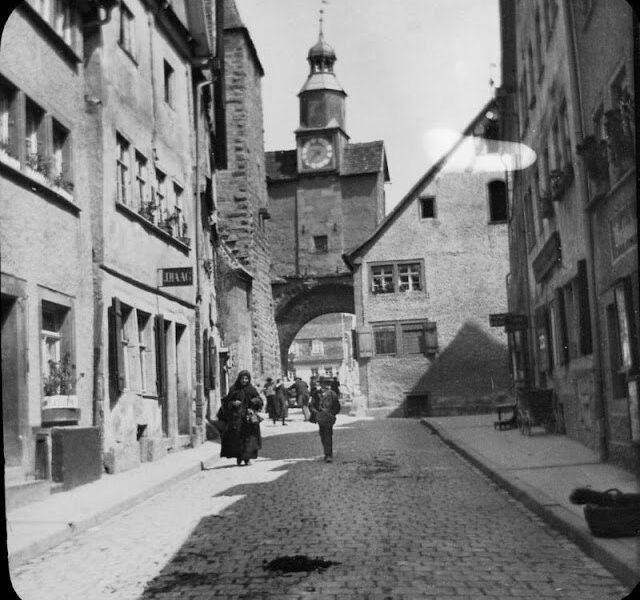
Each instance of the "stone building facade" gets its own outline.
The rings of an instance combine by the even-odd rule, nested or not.
[[[4,441],[10,480],[55,480],[56,455],[51,443],[52,432],[90,430],[92,443],[83,447],[96,475],[127,469],[203,440],[206,416],[227,390],[229,353],[223,342],[219,277],[220,265],[231,264],[230,289],[247,279],[243,269],[230,255],[218,236],[214,165],[217,158],[217,110],[212,87],[216,65],[213,59],[214,2],[101,1],[97,2],[22,3],[5,24],[0,62],[0,186],[2,246],[3,370],[16,374],[3,380]]]
[[[322,314],[333,312],[353,312],[353,291],[351,275],[341,259],[343,252],[367,238],[384,217],[385,207],[384,184],[390,180],[383,141],[351,143],[346,126],[346,94],[339,83],[333,69],[336,58],[335,52],[325,41],[321,30],[318,41],[309,51],[307,58],[310,68],[308,77],[299,93],[300,124],[295,133],[296,149],[267,152],[266,160],[271,219],[268,226],[268,234],[273,256],[272,280],[281,350],[282,363],[286,365],[287,351],[296,334],[306,322]]]
[[[360,387],[370,409],[385,407],[409,409],[420,403],[422,412],[434,415],[468,413],[490,409],[497,393],[507,391],[509,385],[506,337],[503,332],[490,328],[489,315],[506,310],[505,277],[508,271],[507,212],[504,172],[496,160],[486,169],[478,159],[487,154],[485,138],[494,127],[497,114],[494,103],[489,102],[465,131],[458,143],[420,179],[367,240],[345,253],[344,258],[353,271]]]
[[[87,141],[83,137],[84,97],[84,44],[81,14],[76,9],[64,14],[58,5],[50,13],[38,12],[39,2],[22,2],[10,16],[3,30],[0,60],[0,228],[2,308],[2,394],[6,484],[47,476],[47,465],[42,463],[51,424],[93,425],[93,396],[92,325],[93,321],[90,201],[92,196],[86,163]]]
[[[265,174],[261,80],[264,74],[257,52],[248,31],[242,22],[233,0],[224,0],[224,31],[226,106],[228,169],[217,172],[217,203],[220,216],[219,228],[221,237],[235,258],[250,276],[249,297],[251,336],[248,343],[243,343],[244,327],[237,328],[237,320],[225,328],[225,342],[227,346],[236,345],[239,353],[233,357],[232,376],[242,369],[249,369],[256,380],[280,375],[280,352],[275,321],[270,277],[271,253],[266,231],[266,222],[269,216]]]
[[[526,317],[529,328],[511,333],[514,378],[519,387],[551,389],[556,401],[556,417],[561,430],[614,461],[634,467],[639,463],[640,415],[637,378],[639,354],[638,332],[637,201],[635,189],[635,99],[633,77],[637,67],[637,20],[626,2],[565,2],[555,1],[520,4],[501,2],[503,61],[503,94],[507,114],[516,114],[516,119],[505,119],[504,138],[523,142],[535,151],[537,159],[531,166],[514,174],[510,231],[511,248],[510,311]]]

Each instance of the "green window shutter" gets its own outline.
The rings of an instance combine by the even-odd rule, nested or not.
[[[351,329],[352,346],[352,350],[353,358],[357,360],[359,358],[358,343],[358,337],[355,329]]]
[[[358,338],[357,343],[359,358],[368,358],[373,356],[373,335],[371,331],[358,331],[357,334]]]
[[[437,324],[434,322],[428,322],[425,327],[425,339],[426,355],[432,355],[438,352],[438,339]]]
[[[164,318],[162,314],[157,314],[154,318],[155,344],[156,354],[156,378],[158,398],[162,400],[166,399],[167,387],[167,361],[165,335]]]
[[[217,354],[217,349],[215,345],[215,341],[213,337],[209,337],[209,348],[208,352],[209,360],[209,389],[216,389],[217,369],[218,365]]]
[[[205,391],[208,391],[210,389],[209,384],[209,366],[210,362],[209,353],[209,342],[208,329],[203,330],[203,372],[202,370],[203,378],[203,386]]]
[[[577,286],[578,290],[579,314],[580,348],[580,354],[585,355],[592,353],[592,339],[590,315],[590,309],[586,260],[579,260],[578,265]]]
[[[121,304],[119,299],[114,297],[112,300],[112,305],[109,309],[109,321],[110,343],[112,350],[110,353],[111,359],[111,376],[116,385],[117,392],[122,393],[125,389],[126,385],[125,368],[125,357],[124,348],[122,342],[122,333],[123,329]]]

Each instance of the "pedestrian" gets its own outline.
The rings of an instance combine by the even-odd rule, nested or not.
[[[340,398],[340,383],[338,379],[338,377],[334,376],[332,381],[331,384],[331,388],[337,395],[339,400]]]
[[[329,382],[321,380],[320,383],[322,390],[311,402],[310,406],[311,414],[311,421],[317,423],[319,427],[319,433],[324,453],[324,460],[329,463],[333,461],[333,426],[336,420],[336,415],[340,412],[341,406],[337,394],[330,387]]]
[[[266,398],[266,410],[269,417],[272,421],[275,426],[277,420],[279,416],[279,411],[276,405],[276,386],[272,378],[268,377],[266,380],[263,392]]]
[[[312,401],[321,391],[320,387],[318,385],[317,379],[315,376],[311,376],[310,381],[310,397]]]
[[[259,393],[251,383],[251,376],[248,370],[242,370],[228,393],[222,400],[218,418],[226,423],[228,429],[222,434],[221,447],[221,457],[236,458],[238,466],[244,462],[247,466],[251,459],[257,458],[261,443],[260,421],[263,419],[257,413],[262,409],[263,403]]]
[[[284,382],[280,379],[278,379],[275,386],[275,390],[276,394],[275,399],[275,405],[277,412],[278,418],[282,418],[282,425],[285,426],[288,424],[285,421],[288,416],[288,394]]]
[[[310,416],[309,403],[310,394],[309,393],[309,388],[306,382],[299,377],[295,377],[294,383],[288,388],[291,390],[295,390],[296,396],[296,401],[297,405],[302,407],[304,421],[308,421]]]

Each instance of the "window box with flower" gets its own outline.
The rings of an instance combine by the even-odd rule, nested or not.
[[[604,125],[608,140],[612,161],[617,164],[628,164],[634,161],[634,137],[632,125],[633,119],[632,102],[630,99],[625,102],[621,100],[620,107],[606,111]]]
[[[574,177],[574,171],[571,163],[567,163],[563,168],[558,168],[551,171],[550,175],[551,193],[552,199],[555,203],[561,201],[566,191],[569,187]]]
[[[71,363],[70,356],[67,352],[61,361],[48,360],[48,374],[43,377],[43,390],[44,394],[42,402],[41,415],[43,425],[49,424],[76,423],[80,420],[80,410],[76,393],[76,383],[83,377],[84,373],[76,376],[76,365]]]
[[[583,159],[589,177],[596,183],[607,183],[609,179],[608,145],[606,140],[600,140],[592,135],[584,137],[583,143],[577,146],[577,152]]]
[[[29,153],[26,157],[25,165],[24,165],[26,173],[34,180],[43,185],[49,187],[51,184],[50,176],[52,163],[50,158],[40,153]]]
[[[0,141],[0,161],[16,170],[20,170],[20,161],[14,154],[8,141]]]
[[[138,212],[142,217],[152,223],[155,223],[155,214],[158,208],[158,205],[152,201],[146,202],[143,201]]]

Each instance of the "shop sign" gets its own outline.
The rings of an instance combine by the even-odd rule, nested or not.
[[[511,313],[494,313],[489,315],[489,322],[491,327],[505,327],[505,332],[511,332],[519,330],[527,329],[528,325],[528,315]]]
[[[637,239],[637,230],[636,217],[633,204],[629,204],[615,215],[609,222],[611,250],[613,260],[617,259],[636,243]]]
[[[510,313],[494,313],[489,315],[489,323],[491,327],[501,327],[505,325],[506,319]]]
[[[554,231],[539,253],[534,260],[532,266],[535,279],[538,283],[542,281],[554,267],[560,264],[561,260],[561,249],[560,238],[558,232]]]
[[[180,267],[176,268],[159,269],[160,277],[160,282],[159,287],[184,286],[189,286],[193,285],[193,267]]]

